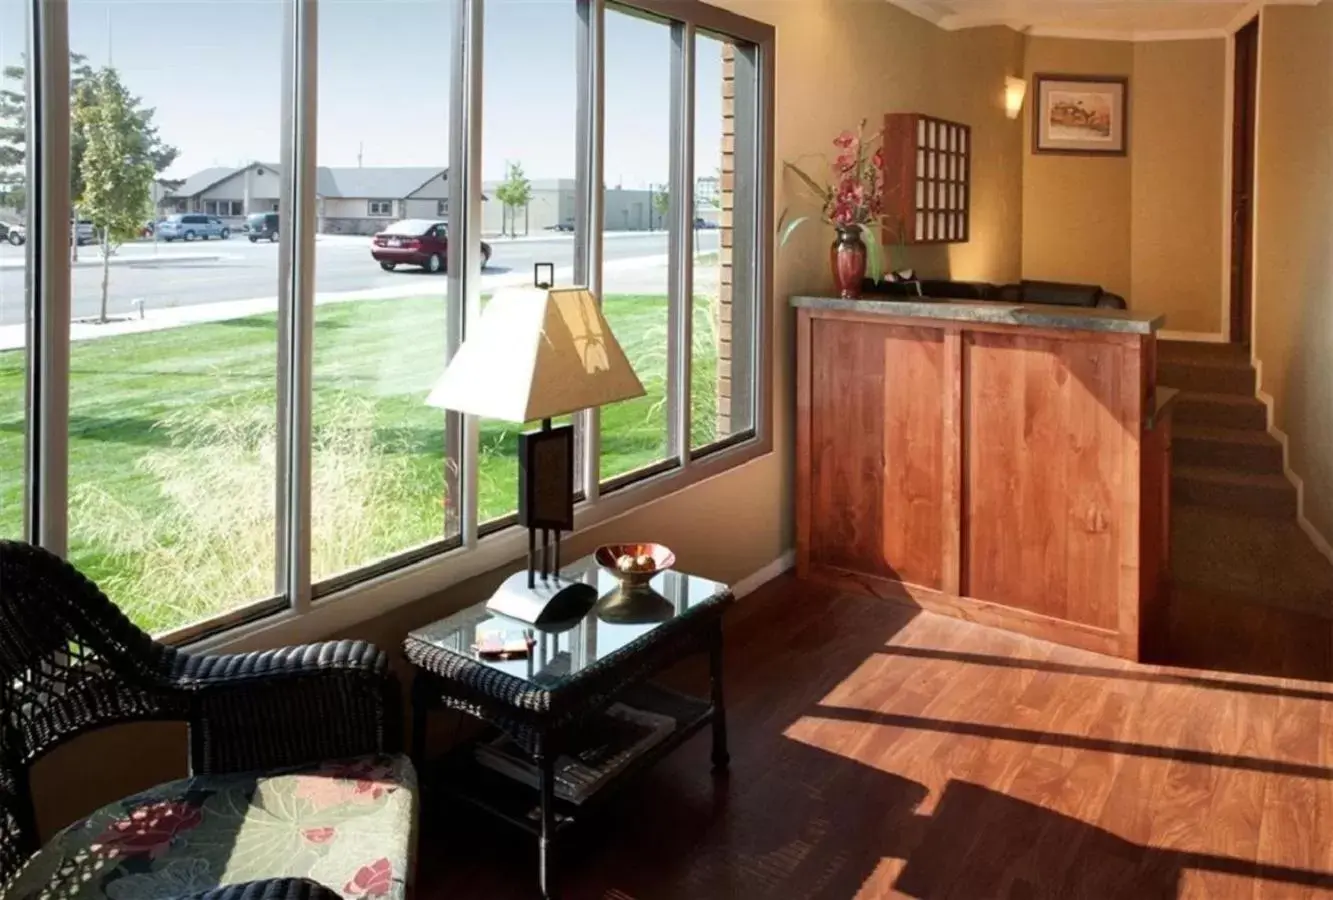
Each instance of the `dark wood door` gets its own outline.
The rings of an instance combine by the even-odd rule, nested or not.
[[[1249,346],[1251,327],[1253,250],[1253,199],[1255,144],[1255,124],[1259,22],[1257,17],[1235,34],[1234,107],[1232,139],[1232,220],[1230,300],[1230,341]]]

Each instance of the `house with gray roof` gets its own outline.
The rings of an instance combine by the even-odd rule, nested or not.
[[[318,231],[325,233],[344,234],[374,234],[389,222],[404,218],[443,218],[447,211],[447,168],[435,167],[318,167],[316,181]],[[242,167],[218,167],[205,169],[188,177],[179,187],[162,198],[158,207],[164,213],[195,212],[218,216],[239,226],[248,214],[277,211],[281,184],[280,168],[272,163],[254,162]]]

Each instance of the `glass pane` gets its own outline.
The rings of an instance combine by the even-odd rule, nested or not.
[[[534,262],[554,262],[556,285],[573,285],[576,121],[576,13],[574,0],[486,0],[483,63],[482,169],[483,185],[482,230],[492,255],[481,281],[482,299],[505,285],[531,285]],[[505,518],[517,510],[517,435],[524,429],[521,423],[482,420],[478,456],[479,522],[483,524]]]
[[[26,142],[24,136],[27,96],[24,72],[28,4],[0,2],[0,99],[0,538],[20,538],[23,534],[26,349],[26,277],[25,220],[28,189],[25,162]]]
[[[668,306],[667,216],[674,186],[670,182],[670,88],[672,39],[670,25],[610,9],[606,13],[604,170],[606,175],[603,286],[604,316],[644,386],[646,396],[602,407],[600,478],[612,478],[666,459],[669,454],[668,360],[666,351],[670,321]]]
[[[424,402],[444,367],[449,303],[445,261],[448,222],[439,213],[446,200],[451,99],[448,48],[455,25],[455,0],[341,0],[321,5],[319,24],[317,161],[321,188],[317,204],[316,305],[314,344],[312,474],[312,577],[319,581],[458,534],[457,478],[460,440],[456,429],[446,429],[446,413]],[[432,71],[435,91],[367,91],[366,59],[395,59],[407,71]]]
[[[754,49],[702,34],[696,40],[696,84],[694,161],[696,173],[717,173],[719,193],[714,210],[698,202],[706,227],[696,231],[691,382],[692,429],[691,448],[700,448],[754,428],[756,284],[753,269],[757,237],[754,120],[756,84]],[[716,214],[716,227],[706,220]]]
[[[70,555],[141,627],[163,632],[275,595],[277,246],[245,240],[243,217],[204,213],[206,201],[239,201],[248,213],[276,209],[284,54],[282,1],[251,0],[240,16],[232,0],[162,3],[149,0],[85,0],[69,5],[74,137],[73,316],[70,387]]]

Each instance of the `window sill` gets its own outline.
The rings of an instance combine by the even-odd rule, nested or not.
[[[318,641],[445,590],[464,581],[522,560],[527,550],[526,536],[516,528],[505,528],[480,538],[475,547],[454,549],[362,581],[317,600],[308,612],[299,615],[288,608],[265,618],[250,621],[189,644],[191,651],[234,652]],[[566,541],[593,527],[639,511],[655,503],[767,456],[772,450],[772,440],[757,438],[692,459],[690,465],[627,485],[591,503],[582,503],[575,510],[575,529]]]

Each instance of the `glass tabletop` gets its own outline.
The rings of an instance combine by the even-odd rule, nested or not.
[[[622,593],[617,579],[588,556],[562,569],[565,578],[582,581],[597,588],[598,600],[586,614],[577,620],[543,628],[490,612],[485,601],[412,632],[409,637],[469,658],[548,690],[575,678],[584,670],[651,634],[668,622],[688,616],[731,597],[726,584],[670,570],[654,577],[647,588]],[[521,645],[527,637],[531,645],[522,658],[501,658],[477,653],[481,644]]]

